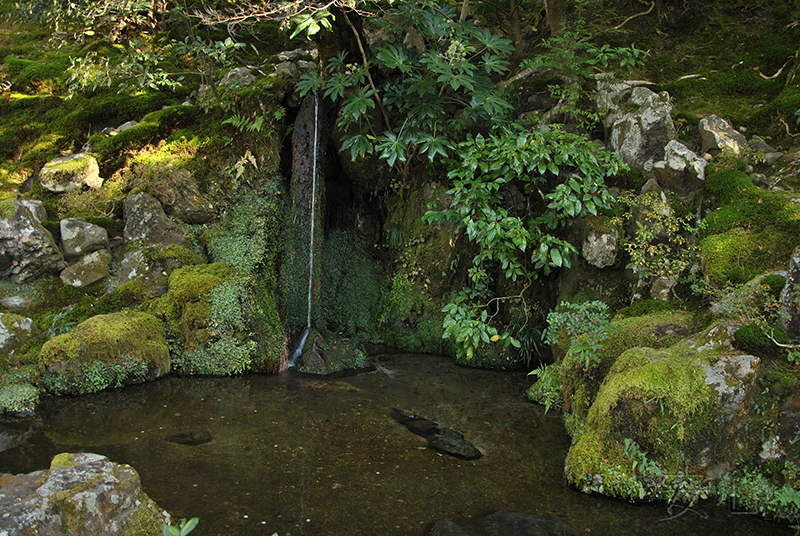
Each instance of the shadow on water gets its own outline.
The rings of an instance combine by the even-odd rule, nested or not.
[[[570,442],[558,418],[529,403],[521,396],[530,382],[524,375],[458,368],[447,357],[397,354],[376,357],[374,371],[354,376],[320,379],[291,374],[229,378],[172,378],[123,390],[84,397],[47,399],[38,418],[0,424],[0,472],[19,473],[46,468],[53,455],[63,451],[99,453],[137,468],[149,497],[177,517],[200,517],[196,535],[296,535],[300,534],[351,535],[421,535],[434,519],[464,517],[495,509],[556,516],[573,525],[579,532],[595,535],[778,535],[794,533],[787,526],[766,522],[752,516],[730,514],[726,508],[706,505],[673,521],[663,521],[665,509],[582,494],[566,487],[561,469]],[[389,415],[392,408],[403,408],[464,433],[485,455],[477,461],[463,461],[429,450],[425,439],[409,432]],[[190,438],[185,444],[167,439]]]

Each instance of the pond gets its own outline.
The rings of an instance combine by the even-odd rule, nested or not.
[[[137,468],[147,494],[176,517],[200,517],[200,524],[192,535],[281,535],[422,535],[435,519],[466,517],[497,509],[559,517],[583,533],[598,535],[778,535],[795,533],[787,527],[709,504],[667,522],[665,506],[639,505],[580,493],[565,485],[562,469],[570,441],[558,416],[528,402],[523,395],[531,380],[523,374],[459,368],[447,357],[397,354],[375,356],[377,371],[339,378],[304,377],[297,373],[227,378],[168,378],[150,384],[78,398],[47,398],[37,418],[0,422],[0,472],[19,473],[46,468],[54,454],[65,451],[98,453]],[[464,461],[432,451],[424,438],[413,434],[391,417],[392,408],[405,409],[462,433],[485,454],[476,461]],[[165,441],[168,437],[185,432],[206,441],[210,433],[210,441],[192,446]]]

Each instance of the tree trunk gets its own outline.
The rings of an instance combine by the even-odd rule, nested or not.
[[[556,36],[562,32],[566,23],[566,15],[564,9],[564,0],[544,0],[545,8],[547,13],[548,21],[551,33],[551,36]]]
[[[515,59],[521,57],[523,53],[523,40],[520,22],[519,12],[520,4],[520,0],[510,0],[510,6],[511,14],[510,16],[515,53],[514,54]]]

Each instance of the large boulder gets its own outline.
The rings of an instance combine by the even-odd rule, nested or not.
[[[52,160],[44,165],[39,174],[39,179],[43,188],[55,193],[62,193],[83,187],[98,188],[102,186],[103,180],[99,175],[99,166],[97,161],[93,156],[83,153],[77,153]]]
[[[610,146],[625,162],[636,168],[651,171],[655,162],[664,160],[664,148],[675,133],[671,116],[672,104],[666,92],[656,93],[644,87],[636,87],[630,90],[630,94],[625,98],[628,90],[624,86],[617,89],[612,96],[606,98],[605,104],[608,108],[608,112],[604,119]]]
[[[51,234],[37,220],[28,208],[18,200],[1,200],[0,205],[0,278],[7,278],[18,283],[37,278],[58,273],[65,267],[66,263]]]
[[[159,201],[154,197],[146,193],[141,193],[124,198],[124,214],[125,224],[123,235],[126,242],[137,241],[142,245],[159,244],[165,245],[176,244],[181,245],[185,243],[185,237],[177,229],[173,223],[166,215]]]
[[[730,469],[737,460],[755,453],[761,446],[757,438],[747,434],[745,423],[751,409],[751,399],[757,390],[756,373],[760,360],[755,356],[736,353],[733,349],[733,337],[740,324],[720,323],[669,348],[657,350],[642,347],[629,349],[618,358],[600,387],[596,398],[588,412],[584,431],[570,450],[565,470],[569,481],[585,492],[592,491],[634,499],[677,497],[690,478],[715,480]]]
[[[699,132],[702,143],[701,153],[708,153],[715,156],[724,150],[729,150],[738,155],[742,153],[743,149],[748,145],[745,136],[736,130],[725,120],[715,115],[712,115],[707,118],[702,119],[699,124]]]
[[[54,457],[49,469],[20,475],[0,474],[0,512],[0,534],[7,535],[46,534],[50,536],[93,536],[101,534],[111,536],[130,536],[146,534],[161,534],[163,525],[171,523],[169,514],[157,506],[143,491],[138,473],[129,465],[117,464],[98,454],[84,453],[63,453]]]
[[[171,365],[169,351],[163,326],[159,320],[150,314],[130,311],[94,316],[76,326],[70,331],[46,342],[40,351],[39,364],[44,369],[43,382],[47,390],[56,394],[78,394],[95,392],[110,388],[116,388],[155,379],[168,373]]]
[[[109,243],[107,231],[102,227],[92,224],[81,218],[67,218],[60,221],[61,245],[61,249],[63,254],[66,259],[72,259],[96,251],[109,248]]]
[[[242,273],[222,263],[180,267],[170,274],[168,293],[150,303],[152,311],[167,322],[172,332],[178,336],[180,347],[176,368],[180,373],[224,376],[246,372],[277,373],[285,368],[287,358],[286,339],[278,314],[274,297],[262,280],[250,274]]]
[[[61,272],[60,277],[63,284],[79,288],[84,288],[108,277],[111,265],[112,257],[110,251],[103,249],[83,256],[76,262],[68,266]]]

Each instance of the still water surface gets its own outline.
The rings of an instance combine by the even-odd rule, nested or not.
[[[337,379],[304,377],[297,374],[227,378],[169,378],[149,384],[80,398],[47,399],[35,420],[0,422],[0,472],[18,473],[47,468],[53,455],[62,451],[98,453],[136,468],[150,497],[176,517],[199,517],[201,521],[193,535],[254,535],[421,536],[436,519],[472,516],[488,510],[500,509],[560,517],[583,533],[595,535],[667,535],[742,536],[794,534],[787,526],[763,521],[753,516],[732,514],[724,507],[705,505],[674,520],[664,521],[665,507],[638,505],[580,493],[565,485],[562,470],[570,440],[557,416],[527,402],[522,395],[531,382],[523,373],[504,373],[456,367],[449,358],[424,355],[377,355],[378,371]],[[477,461],[462,461],[427,449],[425,440],[393,421],[389,413],[392,408],[405,409],[464,433],[485,455]],[[194,447],[165,442],[165,438],[178,432],[210,432],[212,441]]]

